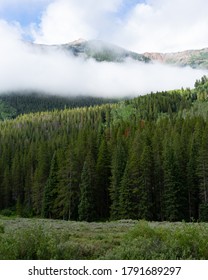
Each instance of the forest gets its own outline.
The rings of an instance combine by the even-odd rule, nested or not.
[[[0,214],[8,216],[14,214],[24,217],[37,217],[89,222],[128,219],[144,219],[150,221],[208,221],[208,78],[204,76],[195,82],[195,89],[183,89],[165,92],[152,93],[129,100],[121,101],[116,103],[74,108],[56,109],[50,111],[22,114],[12,119],[4,119],[0,124]]]
[[[49,95],[43,92],[42,93],[38,92],[24,91],[23,92],[15,91],[13,92],[7,92],[0,95],[0,120],[11,119],[17,117],[18,115],[46,111],[52,111],[56,109],[62,110],[61,109],[81,107],[88,106],[100,105],[104,103],[114,103],[118,101],[118,99],[86,96],[67,96]]]

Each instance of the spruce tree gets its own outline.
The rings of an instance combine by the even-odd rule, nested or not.
[[[56,208],[59,209],[59,218],[61,218],[67,220],[77,220],[78,218],[78,208],[80,193],[79,185],[80,181],[80,176],[78,161],[75,154],[73,147],[73,145],[69,145],[69,146],[66,153],[66,157],[62,164],[58,173],[59,185],[58,190],[57,197],[55,201]]]
[[[120,197],[121,183],[126,164],[126,156],[127,158],[126,151],[123,141],[119,140],[113,152],[112,158],[111,171],[112,176],[111,177],[110,190],[109,188],[111,203],[110,212],[110,216],[112,220],[115,220],[120,218],[120,212],[119,214],[120,209],[119,198]]]
[[[202,221],[208,221],[208,126],[207,124],[203,134],[201,148],[199,152],[198,163],[197,173],[199,178],[199,193],[200,197],[199,214],[199,219]]]
[[[97,212],[100,219],[105,219],[110,216],[109,215],[110,200],[109,197],[110,176],[111,172],[110,171],[110,161],[111,161],[107,143],[106,139],[104,134],[98,153],[98,157],[96,167],[97,180],[96,191]]]
[[[84,221],[91,222],[96,220],[97,219],[95,194],[96,188],[96,180],[95,167],[95,163],[91,152],[88,152],[84,164],[81,176],[80,191],[80,201],[78,211],[79,215],[79,219],[80,221]]]
[[[55,199],[57,195],[57,191],[58,177],[57,178],[58,172],[58,168],[57,163],[56,152],[54,152],[53,158],[52,158],[50,167],[50,171],[49,176],[44,189],[43,197],[43,201],[42,216],[45,218],[55,218],[59,215],[56,213],[56,209],[54,209],[54,205]]]

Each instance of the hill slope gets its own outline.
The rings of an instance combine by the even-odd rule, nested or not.
[[[21,114],[33,113],[38,112],[58,110],[68,108],[87,107],[109,103],[114,103],[118,101],[117,99],[104,98],[92,97],[88,96],[66,97],[55,95],[50,95],[38,93],[26,92],[23,93],[19,92],[14,93],[0,94],[0,120],[2,120],[14,118]]]

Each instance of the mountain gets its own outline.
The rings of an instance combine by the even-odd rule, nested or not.
[[[130,51],[124,49],[115,45],[111,44],[98,40],[84,41],[86,40],[79,40],[62,46],[65,48],[71,51],[76,56],[80,55],[81,54],[85,56],[87,58],[93,58],[97,61],[102,62],[102,61],[113,62],[124,62],[125,59],[129,58],[143,62],[149,62],[150,60],[149,58],[141,54],[140,54]]]
[[[180,52],[170,53],[149,53],[147,52],[143,54],[147,59],[148,57],[151,61],[155,61],[163,64],[167,64],[179,66],[189,66],[193,68],[208,69],[208,48],[203,48],[205,49],[197,50],[188,50]]]
[[[80,39],[66,44],[56,45],[37,45],[33,44],[33,48],[34,47],[44,50],[42,51],[52,50],[68,52],[72,54],[76,57],[82,57],[86,59],[92,58],[99,62],[104,62],[102,61],[111,62],[124,62],[126,58],[131,58],[131,59],[143,62],[150,62],[149,58],[141,54],[139,54],[135,52],[129,51],[115,45],[98,40],[91,40],[87,41],[82,39]]]
[[[134,60],[146,63],[151,63],[158,62],[158,63],[171,65],[184,67],[189,66],[196,69],[208,69],[208,48],[197,50],[186,50],[181,52],[167,53],[151,52],[139,53],[133,52],[112,44],[99,40],[90,40],[88,41],[81,39],[65,44],[57,45],[37,45],[33,44],[34,47],[38,47],[45,51],[50,50],[54,50],[68,52],[72,54],[76,57],[82,57],[86,59],[92,58],[99,62],[104,62],[102,61],[111,62],[123,62],[127,59],[130,58]]]

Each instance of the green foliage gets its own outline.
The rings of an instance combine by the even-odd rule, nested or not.
[[[2,220],[3,227],[6,228],[4,232],[0,233],[0,260],[16,260],[14,259],[32,260],[38,259],[42,260],[46,259],[68,260],[72,260],[76,259],[80,260],[87,259],[98,259],[105,255],[106,252],[119,245],[123,236],[128,230],[134,226],[135,222],[127,223],[122,222],[110,223],[91,223],[89,224],[85,222],[70,222],[54,220],[28,219],[21,219],[17,218],[13,219]]]
[[[16,116],[16,109],[11,106],[5,101],[2,100],[2,97],[0,100],[0,120],[12,119],[13,118]]]
[[[126,220],[122,220],[115,222],[96,223],[76,222],[71,222],[55,220],[27,219],[2,219],[0,229],[0,260],[54,260],[89,260],[102,259],[153,260],[207,260],[208,256],[207,244],[208,240],[207,233],[208,227],[207,223],[161,223],[141,221]]]
[[[117,104],[109,104],[98,106],[59,110],[48,112],[32,113],[20,116],[14,119],[0,122],[0,211],[8,209],[23,217],[41,217],[70,220],[101,221],[111,219],[137,219],[178,221],[207,220],[207,213],[206,208],[208,193],[208,163],[207,146],[208,124],[207,103],[206,99],[200,99],[200,86],[206,92],[207,77],[203,77],[193,90],[185,89],[174,91],[153,93],[130,100],[123,101]],[[37,98],[42,102],[40,97],[25,96],[22,100]]]
[[[51,161],[50,170],[49,174],[44,190],[43,199],[43,203],[42,216],[45,218],[49,218],[56,217],[56,215],[54,212],[54,205],[55,199],[57,195],[58,174],[58,170],[56,154],[55,152]]]
[[[202,259],[207,259],[208,255],[208,252],[206,248],[207,236],[206,238],[207,224],[194,224],[176,223],[168,224],[170,223],[160,224],[148,223],[144,221],[140,221],[130,232],[126,234],[125,239],[124,237],[125,242],[121,242],[121,245],[107,254],[106,257],[110,259],[130,259],[153,260],[157,259],[168,260],[186,260],[193,259],[197,260]]]
[[[74,108],[88,106],[88,107],[108,103],[113,103],[117,102],[117,99],[111,99],[95,97],[86,96],[74,97],[64,97],[57,95],[48,95],[43,93],[23,92],[14,92],[16,93],[10,92],[12,93],[1,94],[0,103],[0,120],[8,119],[13,118],[19,115],[23,114],[47,111],[59,110],[67,108]]]
[[[4,226],[1,222],[0,225],[0,234],[4,233]]]
[[[95,165],[93,157],[91,153],[88,153],[88,154],[84,163],[84,164],[81,177],[80,192],[80,196],[79,213],[79,220],[82,221],[84,220],[90,222],[94,220],[96,220],[97,213],[96,212],[96,198],[95,200],[96,190],[95,192],[96,184]]]

